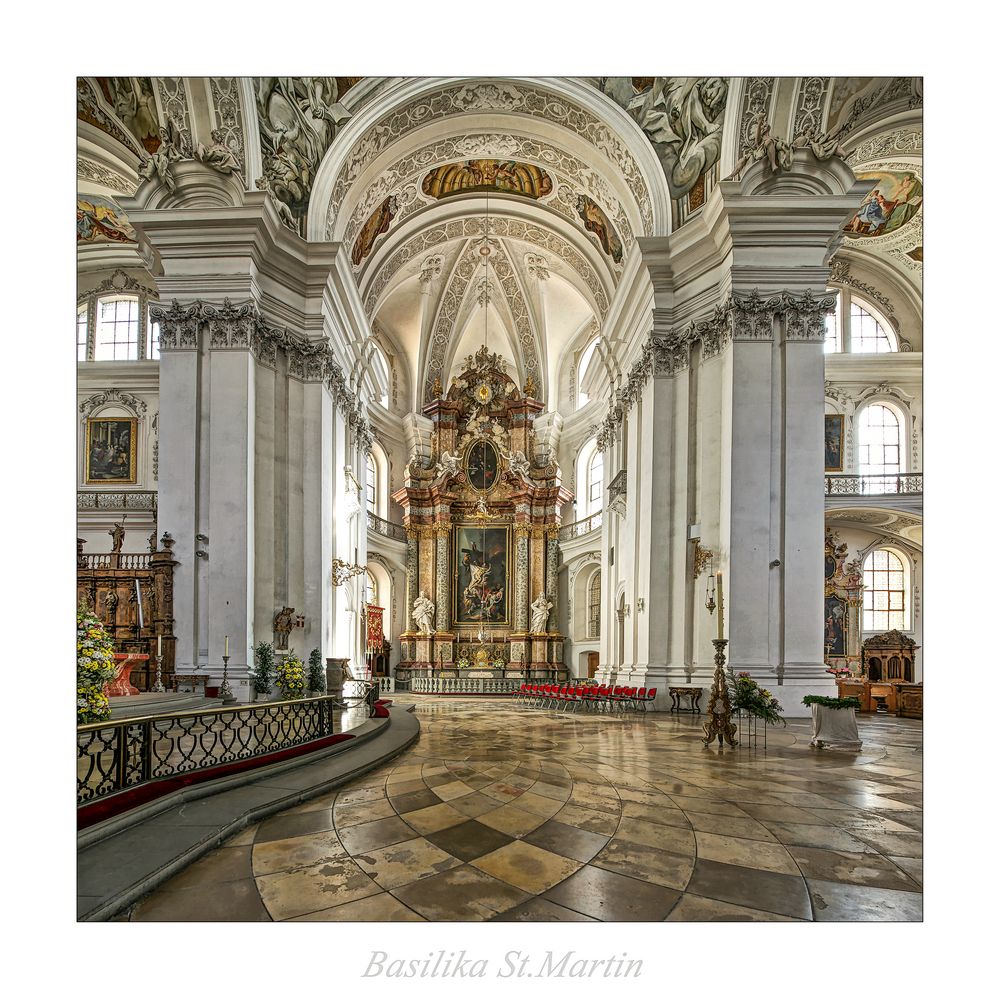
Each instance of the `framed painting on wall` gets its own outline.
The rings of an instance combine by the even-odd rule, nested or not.
[[[89,418],[86,424],[85,460],[85,481],[87,485],[120,484],[134,484],[137,480],[137,467],[136,463],[137,419],[125,417]]]
[[[456,624],[509,624],[510,590],[509,572],[510,526],[481,527],[473,524],[463,524],[454,526],[453,543],[454,558],[453,619]]]
[[[844,416],[840,414],[825,414],[825,472],[843,471]]]

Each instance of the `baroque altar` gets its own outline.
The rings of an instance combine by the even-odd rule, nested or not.
[[[853,676],[861,673],[861,621],[863,580],[860,561],[856,559],[848,562],[848,546],[842,543],[836,533],[828,529],[825,538],[824,635],[825,662],[828,668],[848,668]]]
[[[417,454],[406,467],[404,486],[391,497],[403,508],[407,540],[406,622],[396,676],[417,691],[497,692],[518,686],[524,679],[565,680],[564,637],[556,629],[559,511],[573,496],[561,484],[558,466],[534,461],[534,419],[545,407],[533,398],[531,383],[523,393],[506,372],[506,361],[482,347],[443,394],[439,385],[422,413],[432,421],[429,454]]]

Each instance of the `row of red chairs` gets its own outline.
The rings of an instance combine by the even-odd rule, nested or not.
[[[646,705],[655,699],[657,688],[610,686],[582,686],[522,683],[512,696],[514,700],[532,707],[578,711],[581,705],[588,710],[624,711],[629,710],[646,712]]]

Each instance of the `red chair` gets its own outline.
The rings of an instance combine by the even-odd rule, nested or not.
[[[645,703],[653,702],[655,699],[657,691],[657,688],[650,688],[647,693],[645,700]],[[645,709],[645,704],[644,705],[644,711]]]

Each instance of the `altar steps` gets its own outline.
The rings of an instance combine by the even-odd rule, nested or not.
[[[171,714],[199,710],[210,710],[223,704],[221,698],[208,698],[200,693],[170,693],[142,693],[125,697],[114,697],[110,698],[112,720],[119,720],[127,718],[159,714]]]

